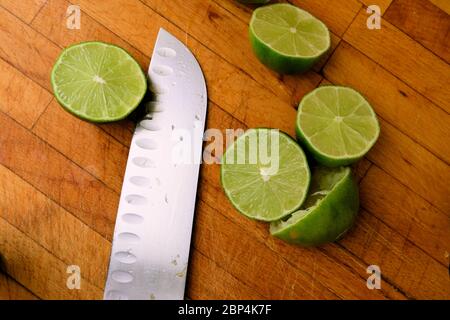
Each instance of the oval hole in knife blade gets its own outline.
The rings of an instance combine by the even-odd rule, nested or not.
[[[150,101],[145,104],[146,110],[149,113],[161,112],[165,111],[165,108],[162,102],[160,101]]]
[[[174,71],[171,67],[164,65],[157,65],[152,68],[152,70],[153,72],[160,76],[168,76],[172,75]]]
[[[166,47],[162,47],[157,50],[158,55],[160,55],[162,57],[168,58],[172,58],[176,57],[177,54],[175,50],[171,48]]]
[[[150,187],[151,185],[151,180],[148,178],[141,176],[134,176],[130,178],[130,182],[135,185],[141,187]]]
[[[152,150],[157,149],[158,146],[155,140],[151,139],[148,139],[144,138],[136,141],[136,144],[141,148],[148,150]]]
[[[150,86],[150,91],[157,95],[162,95],[168,92],[168,90],[167,86],[155,84],[153,82]]]
[[[144,220],[145,219],[141,216],[136,214],[128,213],[122,216],[123,221],[124,221],[130,224],[139,224],[143,222]]]
[[[133,281],[134,277],[129,273],[125,271],[117,270],[118,271],[113,271],[111,275],[113,280],[120,283],[129,283]]]
[[[118,260],[120,262],[126,264],[132,264],[136,262],[137,261],[137,257],[129,252],[127,251],[119,251],[121,252],[117,252],[114,254],[114,258]]]
[[[140,237],[137,235],[133,233],[127,232],[123,232],[117,235],[118,239],[123,241],[131,243],[135,243],[140,241]]]
[[[123,293],[119,291],[114,290],[110,290],[106,295],[107,299],[114,300],[127,300],[130,298]]]
[[[147,198],[144,197],[144,196],[132,194],[133,195],[127,195],[125,199],[128,204],[138,206],[142,206],[147,204],[148,203]]]
[[[141,121],[140,124],[144,129],[151,131],[157,131],[161,130],[161,128],[154,120],[150,120],[146,119]]]
[[[136,157],[132,160],[134,164],[142,168],[155,168],[156,166],[155,162],[152,160],[148,158],[142,157]]]

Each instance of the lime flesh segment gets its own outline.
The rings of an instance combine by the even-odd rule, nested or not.
[[[98,42],[85,42],[67,48],[63,51],[53,67],[51,78],[54,93],[57,99],[66,110],[83,119],[94,122],[109,122],[123,119],[137,107],[145,95],[147,88],[146,78],[139,65],[126,51],[114,45]]]
[[[351,164],[361,158],[368,152],[378,139],[380,130],[376,114],[363,96],[351,88],[332,86],[324,86],[318,88],[304,97],[299,106],[296,126],[298,138],[304,143],[320,164],[333,167]]]
[[[305,154],[297,143],[286,134],[277,130],[265,129],[251,129],[237,139],[235,143],[229,147],[222,158],[221,171],[221,179],[223,188],[227,196],[237,210],[246,216],[260,221],[274,221],[282,218],[298,209],[302,204],[306,196],[310,180],[310,173]]]
[[[317,246],[340,239],[352,226],[359,210],[359,195],[358,188],[352,177],[350,168],[326,168],[324,167],[313,170],[311,186],[307,199],[300,210],[294,213],[287,219],[271,223],[270,229],[271,234],[287,242],[305,246]]]
[[[330,34],[326,26],[319,20],[307,12],[289,4],[273,4],[256,9],[253,14],[250,24],[249,33],[252,46],[257,57],[266,65],[272,69],[280,73],[294,73],[306,71],[324,55],[330,47]]]

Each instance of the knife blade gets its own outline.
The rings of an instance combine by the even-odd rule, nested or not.
[[[104,299],[110,300],[125,299],[139,300],[156,299],[183,299],[185,286],[200,164],[202,155],[202,146],[207,108],[207,93],[205,80],[199,64],[189,49],[181,42],[168,32],[160,28],[148,72],[151,89],[156,97],[146,105],[148,113],[138,124],[132,139],[117,215],[107,280],[105,286]]]

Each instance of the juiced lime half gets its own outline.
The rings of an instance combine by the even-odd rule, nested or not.
[[[377,141],[380,131],[376,114],[363,96],[351,88],[332,86],[323,86],[306,95],[299,105],[296,126],[298,138],[304,143],[320,164],[333,167],[351,164],[364,156]]]
[[[324,168],[313,169],[313,173],[310,190],[307,198],[300,210],[294,213],[286,219],[271,223],[270,229],[271,234],[285,241],[304,246],[316,246],[337,240],[343,236],[352,226],[359,209],[359,197],[358,188],[352,177],[350,168]]]
[[[123,119],[137,107],[145,95],[147,88],[146,78],[138,63],[124,50],[114,45],[98,42],[86,42],[68,47],[61,53],[52,70],[51,81],[56,98],[66,110],[83,119],[94,122],[109,122]]]
[[[237,139],[228,149],[222,158],[221,171],[221,179],[223,188],[230,201],[241,213],[251,218],[264,221],[274,221],[282,218],[298,209],[304,201],[307,193],[310,181],[310,173],[305,154],[297,143],[286,134],[277,130],[265,129],[251,129]]]
[[[257,57],[266,65],[272,69],[280,73],[294,73],[306,71],[326,53],[330,46],[330,35],[326,26],[319,20],[307,12],[293,5],[280,3],[261,7],[254,11],[250,24],[249,33],[252,46]]]

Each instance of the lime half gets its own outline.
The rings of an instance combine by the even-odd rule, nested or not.
[[[224,190],[229,199],[238,211],[251,218],[264,221],[274,221],[282,218],[298,209],[305,200],[310,180],[310,173],[305,154],[297,143],[286,134],[277,130],[267,129],[251,129],[237,139],[234,144],[229,147],[222,158],[221,171],[221,179]]]
[[[66,110],[83,119],[94,122],[109,122],[123,119],[137,107],[145,95],[147,88],[146,78],[138,63],[124,50],[114,45],[98,42],[86,42],[68,47],[61,53],[52,70],[51,81],[56,98]]]
[[[351,164],[364,156],[377,141],[380,131],[376,114],[363,96],[351,88],[331,86],[324,86],[318,88],[304,97],[299,106],[298,111],[296,128],[298,137],[307,147],[319,163],[328,166],[339,166]]]
[[[337,240],[343,236],[352,226],[359,209],[359,197],[358,188],[352,177],[350,168],[341,168],[318,168],[314,170],[309,194],[305,202],[300,210],[294,213],[287,219],[273,222],[270,227],[271,234],[285,241],[304,246],[316,246]]]
[[[307,12],[289,4],[273,4],[256,9],[253,14],[250,24],[249,33],[252,46],[258,58],[266,65],[272,69],[280,73],[294,73],[306,71],[326,53],[330,46],[330,34],[325,24]]]

